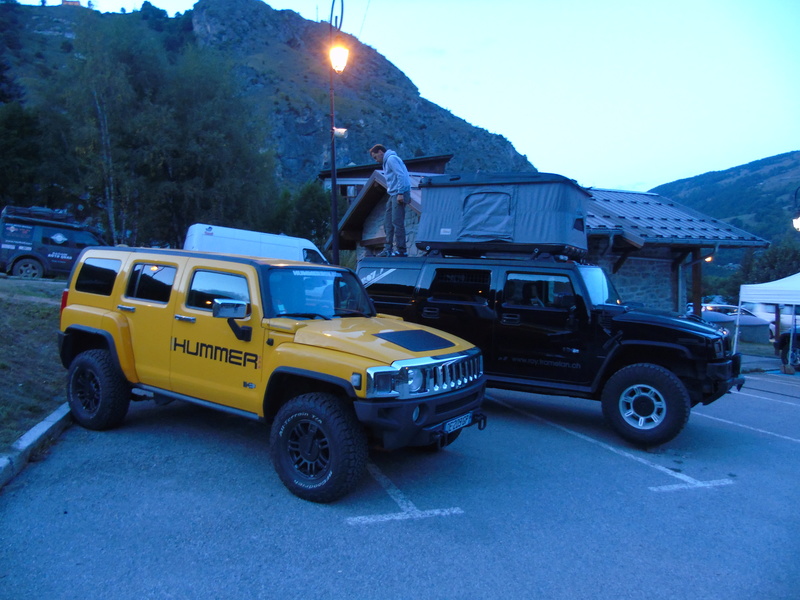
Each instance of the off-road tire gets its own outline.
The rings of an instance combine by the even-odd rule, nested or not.
[[[637,445],[650,446],[662,444],[671,440],[682,430],[688,420],[691,408],[689,392],[678,377],[668,370],[660,366],[647,363],[640,363],[625,367],[613,375],[604,386],[601,398],[603,414],[610,426],[623,438]]]
[[[15,262],[12,269],[12,275],[19,277],[35,279],[42,278],[44,274],[44,267],[38,260],[31,258],[24,258]]]
[[[115,364],[108,350],[96,349],[81,353],[73,360],[68,372],[67,397],[71,413],[75,421],[88,429],[99,430],[109,429],[121,424],[127,413],[130,402],[130,386]]]
[[[275,419],[271,430],[270,447],[274,467],[284,485],[296,496],[313,502],[324,503],[335,501],[350,492],[363,476],[368,455],[366,435],[354,412],[353,408],[334,395],[325,393],[309,393],[295,397],[282,406]]]

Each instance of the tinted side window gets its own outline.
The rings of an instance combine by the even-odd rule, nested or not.
[[[411,299],[413,296],[419,273],[419,269],[383,268],[370,270],[369,267],[361,270],[359,274],[370,295],[383,298]]]
[[[187,306],[200,309],[211,311],[214,299],[226,299],[237,300],[250,303],[250,296],[247,279],[243,276],[234,274],[210,271],[198,271],[194,274],[187,298]]]
[[[76,291],[102,295],[107,296],[111,295],[114,283],[121,267],[121,261],[116,259],[94,258],[88,258],[81,266],[77,276],[75,287]]]
[[[135,264],[128,285],[126,293],[128,297],[151,301],[168,303],[176,272],[176,267],[154,264]]]
[[[564,275],[556,275],[529,273],[509,273],[504,288],[504,305],[509,305],[546,308],[566,308],[574,302],[574,289],[568,277]]]
[[[304,261],[317,264],[325,264],[326,262],[324,258],[316,250],[304,248],[303,251]]]
[[[34,236],[34,227],[31,225],[22,225],[14,223],[4,223],[3,228],[3,235],[4,241],[11,241],[27,243],[32,243]]]
[[[441,300],[488,304],[491,281],[491,271],[485,270],[441,269],[437,269],[435,276],[430,288],[430,295],[433,300]]]
[[[72,232],[50,227],[41,227],[41,242],[46,245],[67,246]]]
[[[101,246],[105,244],[92,234],[86,231],[76,231],[74,234],[74,243],[76,247],[80,249],[84,248],[88,246]]]

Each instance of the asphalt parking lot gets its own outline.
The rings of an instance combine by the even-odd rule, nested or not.
[[[99,434],[74,426],[66,430],[52,448],[0,491],[0,598],[610,598],[797,599],[800,591],[800,375],[751,374],[745,387],[709,406],[695,408],[685,430],[673,442],[646,452],[622,442],[604,425],[598,403],[490,389],[486,409],[489,419],[487,430],[467,429],[453,445],[438,454],[411,449],[389,453],[372,451],[368,474],[355,492],[334,505],[317,505],[297,499],[282,486],[269,461],[264,426],[186,404],[135,403],[123,427]]]

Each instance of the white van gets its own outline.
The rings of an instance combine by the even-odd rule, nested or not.
[[[774,339],[775,331],[775,310],[776,304],[761,303],[743,302],[742,307],[750,311],[755,315],[769,322],[770,340]],[[781,332],[786,332],[794,326],[800,324],[800,305],[792,307],[787,305],[780,305],[780,311]]]
[[[309,240],[302,238],[204,224],[198,223],[189,227],[184,245],[184,249],[230,254],[284,259],[324,264],[329,264],[316,246]]]

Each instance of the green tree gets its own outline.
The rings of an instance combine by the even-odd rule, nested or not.
[[[140,128],[142,120],[153,108],[153,102],[164,79],[164,60],[157,41],[140,22],[130,22],[120,19],[106,20],[90,12],[77,27],[75,59],[64,83],[64,102],[74,128],[75,153],[80,161],[84,185],[90,192],[90,200],[104,211],[107,230],[115,243],[129,242],[127,232],[129,199],[137,197],[135,170],[136,150],[147,142],[146,132]]]
[[[152,223],[152,229],[157,236],[173,244],[181,242],[190,223],[207,221],[219,225],[260,229],[266,222],[277,190],[272,153],[259,151],[259,142],[264,139],[266,130],[263,121],[252,117],[252,110],[239,95],[231,74],[231,65],[212,50],[190,47],[181,54],[172,69],[163,102],[170,108],[158,117],[164,119],[158,130],[159,139],[150,145],[150,152],[146,162],[147,175],[153,187],[150,196],[154,210],[150,212],[158,221]]]
[[[297,193],[293,201],[296,215],[292,230],[294,235],[307,238],[320,248],[324,247],[325,243],[330,236],[330,194],[324,190],[319,181],[312,181],[303,185]]]
[[[0,104],[5,104],[15,102],[23,103],[24,99],[24,91],[10,72],[10,68],[4,57],[0,53]]]
[[[39,126],[36,116],[16,102],[0,105],[0,200],[7,204],[32,205],[36,194],[36,176],[40,158],[40,149],[38,144]]]
[[[778,245],[774,245],[760,255],[755,258],[752,272],[745,283],[760,283],[783,278],[800,272],[800,245],[791,241],[786,241]]]
[[[188,225],[201,222],[266,231],[280,208],[274,151],[262,147],[267,135],[266,123],[242,96],[231,65],[214,51],[186,44],[179,53],[165,53],[163,43],[167,34],[151,27],[152,21],[166,18],[150,5],[147,20],[134,15],[108,18],[90,12],[76,28],[75,51],[71,56],[69,67],[38,115],[44,125],[39,145],[43,149],[38,187],[50,206],[79,208],[93,217],[115,243],[181,245]]]

